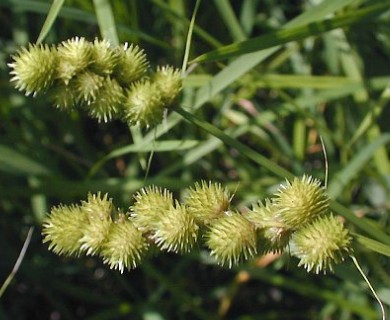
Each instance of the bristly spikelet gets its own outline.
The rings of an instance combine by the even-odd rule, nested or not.
[[[119,56],[118,51],[111,46],[110,42],[104,39],[99,41],[96,37],[92,45],[91,52],[92,63],[89,67],[93,72],[103,76],[111,75],[115,67],[119,60]]]
[[[76,89],[78,101],[80,101],[84,104],[89,105],[96,100],[96,98],[104,83],[104,78],[90,71],[83,71],[76,76],[74,80],[74,88]]]
[[[265,199],[265,203],[261,202],[254,204],[252,210],[250,210],[245,214],[245,218],[253,224],[258,231],[260,240],[258,250],[263,253],[274,252],[282,252],[287,245],[290,239],[292,231],[286,227],[286,226],[283,222],[279,220],[272,203],[269,199]]]
[[[168,252],[183,253],[189,252],[196,241],[198,228],[192,216],[187,211],[185,206],[177,202],[174,207],[173,204],[169,209],[162,212],[161,213],[159,220],[155,227],[155,230],[152,237],[158,247],[162,250],[167,250]]]
[[[149,80],[144,80],[132,84],[127,92],[127,96],[125,101],[123,113],[125,121],[132,125],[138,124],[147,128],[154,126],[162,122],[164,114],[164,106],[160,98],[159,92],[155,84],[150,82]]]
[[[55,76],[55,70],[57,62],[57,57],[56,50],[46,45],[36,45],[30,44],[28,49],[24,48],[20,49],[16,54],[12,56],[14,62],[7,64],[11,69],[10,74],[12,75],[11,82],[14,82],[15,88],[21,91],[25,91],[26,96],[27,95],[33,94],[34,96],[48,89],[53,83]]]
[[[155,227],[164,212],[170,209],[173,205],[173,197],[171,192],[166,189],[162,189],[158,187],[154,186],[148,186],[150,187],[143,188],[135,194],[134,198],[135,202],[130,208],[132,220],[136,227],[140,230],[147,233],[155,231]]]
[[[148,243],[142,234],[126,216],[121,213],[117,222],[111,224],[107,240],[103,245],[100,253],[104,263],[108,264],[111,269],[118,269],[122,274],[125,269],[129,270],[137,267],[148,248]]]
[[[74,109],[79,102],[76,94],[77,92],[72,81],[67,85],[62,83],[55,86],[49,91],[49,99],[53,105],[63,111],[69,111]]]
[[[291,182],[287,181],[287,184],[281,186],[273,200],[273,204],[277,217],[277,219],[284,223],[289,229],[295,229],[311,221],[315,218],[323,214],[328,212],[329,204],[329,199],[325,188],[321,186],[321,181],[305,175],[301,179],[296,178]]]
[[[88,224],[85,225],[83,231],[83,236],[80,240],[82,244],[80,249],[88,255],[95,255],[101,250],[102,246],[107,239],[112,221],[111,215],[114,209],[112,202],[112,199],[108,199],[108,195],[106,194],[102,197],[100,193],[96,194],[88,194],[88,201],[83,201],[80,207],[82,211],[84,211],[88,219]]]
[[[213,221],[213,220],[223,216],[229,209],[230,203],[230,196],[228,190],[224,188],[218,183],[207,182],[202,180],[201,183],[196,182],[194,187],[189,188],[185,197],[185,203],[189,211],[194,217],[198,224],[208,224]]]
[[[256,252],[256,247],[257,241],[255,227],[240,214],[235,212],[232,212],[220,218],[214,220],[206,234],[206,244],[210,250],[210,254],[215,257],[218,264],[223,265],[227,265],[230,269],[234,264],[238,264],[243,259],[245,260],[253,256]]]
[[[102,121],[106,122],[112,119],[119,118],[122,113],[123,106],[122,105],[125,99],[124,93],[122,88],[115,79],[111,79],[110,77],[106,77],[103,82],[101,88],[96,95],[96,99],[86,107],[90,116],[97,119],[99,122]]]
[[[333,265],[343,261],[345,256],[352,253],[351,243],[352,239],[347,230],[344,226],[341,221],[332,215],[320,217],[309,224],[296,231],[293,236],[291,250],[291,254],[299,258],[300,259],[299,266],[303,265],[309,273],[312,269],[317,274],[321,272],[325,273],[329,270],[333,273]]]
[[[58,56],[57,73],[57,77],[63,81],[67,85],[72,78],[78,73],[85,69],[92,61],[91,57],[92,53],[91,47],[91,43],[87,41],[83,38],[76,37],[62,42],[57,48]]]
[[[164,66],[162,67],[158,66],[157,70],[153,76],[152,80],[156,85],[160,93],[161,99],[165,107],[170,106],[180,92],[182,88],[182,80],[180,70],[174,68],[170,66]]]
[[[133,82],[140,79],[145,74],[148,67],[148,62],[144,53],[137,45],[131,44],[129,47],[128,43],[125,43],[124,47],[117,49],[118,58],[118,62],[114,69],[114,76],[122,86],[128,86]]]
[[[78,256],[80,253],[81,242],[80,241],[83,236],[83,227],[88,221],[86,213],[77,206],[68,206],[60,205],[51,209],[51,213],[44,220],[42,234],[44,236],[43,243],[49,242],[49,249],[59,255]]]

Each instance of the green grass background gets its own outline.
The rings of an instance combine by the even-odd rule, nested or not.
[[[190,23],[196,2],[183,0],[115,1],[100,0],[88,1],[76,0],[60,1],[0,0],[0,283],[4,281],[14,265],[30,226],[35,226],[30,246],[18,272],[0,300],[0,319],[288,319],[376,319],[380,317],[379,307],[350,259],[338,266],[334,274],[314,275],[296,267],[297,261],[289,256],[257,258],[231,270],[218,267],[201,248],[185,256],[165,254],[144,262],[138,269],[122,274],[110,270],[95,258],[70,259],[54,255],[41,243],[40,226],[42,219],[53,205],[74,203],[86,198],[88,192],[108,192],[118,207],[127,208],[131,203],[133,193],[145,185],[154,184],[169,188],[179,198],[185,188],[201,178],[221,182],[234,194],[233,205],[243,208],[272,194],[285,179],[306,173],[324,180],[326,168],[320,138],[324,139],[329,165],[328,191],[333,200],[331,209],[344,217],[346,224],[355,235],[354,247],[355,255],[387,308],[390,304],[390,246],[389,225],[390,163],[389,159],[390,1],[326,0],[322,1],[226,0],[201,1],[192,29]],[[9,82],[8,61],[18,48],[31,42],[57,43],[74,36],[83,36],[90,40],[103,36],[115,44],[133,42],[143,47],[153,67],[164,64],[181,67],[184,60],[190,60],[178,111],[170,113],[160,126],[148,131],[128,127],[120,122],[100,124],[78,111],[67,114],[53,108],[45,97],[30,98],[16,91]]]

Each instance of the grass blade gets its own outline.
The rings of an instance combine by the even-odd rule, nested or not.
[[[279,31],[245,41],[231,44],[202,55],[191,61],[191,63],[197,63],[215,61],[230,58],[257,51],[285,44],[292,41],[302,40],[307,37],[318,35],[331,30],[348,26],[376,16],[389,8],[390,8],[390,3],[385,3],[383,4],[375,5],[350,13],[345,14],[344,16],[327,19],[317,22],[313,22],[299,27],[283,29]]]
[[[63,5],[65,0],[54,0],[52,5],[51,6],[48,14],[40,33],[36,42],[37,43],[41,43],[47,35],[49,32],[59,13]]]

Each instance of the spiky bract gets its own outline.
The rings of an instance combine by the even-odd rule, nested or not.
[[[207,182],[202,180],[200,183],[195,183],[194,187],[189,188],[186,195],[185,202],[189,211],[195,218],[198,223],[203,224],[207,224],[218,218],[223,216],[229,209],[230,203],[230,196],[228,190],[224,188],[218,183]]]
[[[144,232],[154,232],[156,224],[159,220],[161,215],[168,210],[173,206],[173,197],[171,192],[166,189],[162,189],[158,187],[154,186],[148,186],[150,187],[143,188],[135,194],[134,198],[135,202],[130,208],[132,220],[137,228]]]
[[[55,76],[57,60],[57,55],[55,49],[50,47],[47,45],[36,45],[30,44],[28,48],[29,49],[23,48],[11,57],[15,60],[7,65],[12,69],[10,73],[12,76],[11,81],[15,83],[15,88],[21,91],[25,91],[26,96],[27,95],[33,94],[34,96],[49,88],[53,83]]]
[[[91,43],[87,41],[83,38],[77,37],[64,41],[59,45],[57,49],[58,55],[57,76],[67,85],[72,78],[78,73],[84,70],[92,61],[91,57],[92,55]]]
[[[317,218],[316,220],[296,231],[293,236],[293,244],[291,247],[291,254],[299,258],[300,259],[299,266],[303,265],[308,271],[313,271],[318,274],[320,272],[326,273],[328,270],[333,271],[333,265],[343,261],[345,256],[352,253],[351,244],[351,237],[341,221],[332,215]]]
[[[198,227],[193,218],[188,212],[185,206],[177,202],[174,207],[173,205],[167,210],[161,212],[159,219],[155,226],[155,230],[153,232],[152,238],[160,249],[170,251],[177,253],[184,253],[190,251],[197,239],[197,235]]]
[[[145,73],[148,67],[148,62],[144,53],[137,45],[132,44],[129,46],[126,42],[124,46],[125,47],[117,49],[118,61],[116,65],[114,70],[114,74],[119,83],[123,86],[128,86],[133,82],[139,80]]]
[[[133,83],[127,93],[123,112],[125,120],[131,125],[138,124],[147,128],[158,124],[162,121],[164,113],[164,106],[161,102],[160,96],[156,85],[148,80]]]
[[[129,269],[136,268],[148,248],[148,244],[141,231],[138,230],[131,221],[121,214],[117,222],[111,224],[109,232],[109,236],[102,246],[100,253],[103,259],[103,262],[109,265],[111,269],[118,269],[122,274],[125,269]]]
[[[329,199],[325,188],[321,186],[321,181],[305,175],[300,179],[296,178],[291,182],[287,181],[286,184],[281,186],[276,196],[273,200],[273,204],[278,220],[284,223],[286,227],[293,230],[311,221],[317,217],[328,212],[329,204]]]
[[[210,250],[210,254],[215,257],[218,264],[222,265],[226,265],[230,268],[233,264],[238,264],[241,259],[247,259],[253,256],[256,252],[256,231],[252,224],[240,214],[235,212],[231,212],[213,221],[213,222],[209,227],[209,229],[206,235],[206,244]]]
[[[80,253],[80,249],[81,245],[80,241],[84,234],[82,226],[88,223],[88,218],[86,213],[77,206],[70,206],[60,205],[51,209],[51,213],[44,220],[42,234],[44,236],[43,243],[49,242],[49,249],[55,253],[60,255],[62,254],[70,256],[78,256]]]

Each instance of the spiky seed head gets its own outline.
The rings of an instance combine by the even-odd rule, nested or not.
[[[281,221],[290,229],[295,229],[311,221],[315,218],[323,214],[328,212],[329,204],[329,198],[325,188],[321,186],[321,182],[317,179],[314,179],[310,176],[304,175],[301,179],[296,178],[291,182],[287,181],[286,184],[281,186],[273,200],[273,204],[275,208],[277,217]]]
[[[40,44],[38,45],[30,44],[28,48],[21,48],[16,54],[12,56],[14,62],[7,64],[11,69],[10,73],[12,77],[10,81],[14,83],[16,90],[25,91],[26,95],[34,94],[34,96],[48,89],[52,85],[55,78],[55,73],[57,62],[57,54],[55,49],[45,44],[44,45]]]
[[[88,219],[88,224],[85,225],[83,232],[83,236],[80,240],[82,244],[80,249],[88,255],[94,255],[98,253],[107,239],[112,221],[111,215],[114,209],[111,198],[110,200],[107,193],[102,196],[100,192],[96,194],[89,194],[87,201],[83,201],[80,207],[82,211],[84,211]]]
[[[182,80],[180,70],[174,68],[170,66],[158,66],[157,70],[153,76],[152,80],[156,85],[160,93],[161,99],[163,101],[165,108],[171,105],[180,92],[182,88]]]
[[[107,239],[102,246],[100,253],[104,263],[108,264],[111,269],[118,269],[122,274],[125,268],[129,270],[137,267],[148,248],[148,243],[142,234],[126,216],[121,214],[116,222],[111,224]]]
[[[89,67],[93,72],[98,74],[102,76],[107,76],[111,74],[119,60],[118,50],[116,50],[111,46],[110,42],[104,39],[100,40],[96,38],[93,43],[91,49],[91,54],[92,62]]]
[[[206,234],[206,244],[210,250],[210,254],[215,257],[218,264],[223,265],[227,265],[230,269],[234,264],[238,264],[240,260],[244,259],[245,260],[256,254],[256,243],[257,245],[256,231],[253,225],[239,213],[235,212],[231,212],[213,221]]]
[[[122,48],[118,48],[116,53],[118,56],[118,62],[114,69],[114,76],[122,86],[129,86],[133,82],[139,80],[146,73],[148,66],[148,62],[144,53],[137,45],[132,44],[129,46],[126,42]]]
[[[254,204],[252,210],[249,210],[244,217],[254,225],[258,232],[259,238],[259,242],[258,246],[259,252],[265,253],[272,252],[282,252],[286,246],[287,246],[291,236],[292,230],[288,229],[284,223],[279,220],[272,202],[267,198],[264,203],[260,202]]]
[[[213,220],[223,216],[229,209],[230,205],[230,196],[228,190],[224,188],[218,183],[207,182],[202,180],[200,183],[196,182],[194,186],[188,189],[185,198],[185,203],[191,215],[193,215],[197,223],[202,224],[210,224]]]
[[[107,122],[115,118],[119,118],[122,113],[123,105],[122,105],[125,99],[124,93],[122,88],[115,79],[111,79],[110,77],[106,77],[103,82],[101,87],[96,94],[96,99],[86,106],[87,109],[90,116],[97,119],[100,123],[102,121]]]
[[[77,90],[72,80],[68,85],[62,84],[64,83],[59,83],[51,88],[48,94],[49,99],[55,107],[63,111],[71,111],[76,107],[79,102],[77,95]]]
[[[104,78],[90,71],[83,71],[75,76],[74,81],[74,86],[76,90],[78,101],[81,101],[85,105],[89,105],[95,101],[98,94],[104,83]]]
[[[124,113],[124,120],[133,125],[137,124],[147,128],[154,126],[162,122],[164,114],[164,106],[160,98],[159,92],[154,83],[152,83],[148,80],[144,80],[132,84],[127,92],[127,96],[125,101],[123,113]]]
[[[335,217],[332,215],[319,217],[309,224],[299,229],[293,234],[291,250],[291,254],[300,259],[299,266],[303,265],[308,272],[313,271],[317,274],[321,272],[325,273],[329,270],[333,273],[333,265],[343,261],[346,255],[352,254],[352,250],[351,243],[352,239],[347,230],[339,219]]]
[[[92,55],[92,49],[91,43],[85,40],[85,38],[74,37],[74,38],[62,42],[57,48],[58,53],[57,76],[60,79],[67,85],[72,78],[78,73],[84,70],[92,61],[91,57]]]
[[[80,241],[83,236],[83,228],[88,222],[88,218],[85,212],[78,206],[69,206],[62,205],[52,208],[50,214],[44,219],[43,224],[42,235],[44,236],[43,241],[45,243],[49,242],[49,249],[59,255],[63,254],[69,256],[78,256],[80,253],[81,242]]]
[[[189,252],[197,239],[198,227],[193,218],[187,211],[185,206],[176,201],[175,206],[171,205],[169,209],[161,212],[159,220],[155,227],[152,237],[158,247],[162,250],[167,250],[168,252],[183,253]]]
[[[135,226],[142,231],[147,233],[155,231],[155,227],[161,217],[162,213],[170,209],[173,205],[173,197],[171,192],[166,189],[162,189],[156,186],[151,185],[142,189],[134,195],[134,204],[130,208],[132,220]]]

